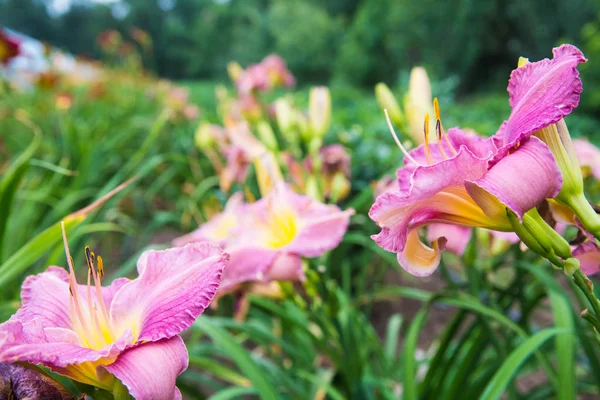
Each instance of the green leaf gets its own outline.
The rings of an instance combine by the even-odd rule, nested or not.
[[[415,353],[417,348],[419,333],[425,321],[427,313],[427,308],[422,308],[412,321],[406,336],[406,342],[404,346],[403,355],[404,374],[403,381],[404,400],[414,400],[418,399],[416,376],[417,365],[415,357]]]
[[[0,185],[0,262],[2,261],[3,239],[15,195],[22,178],[29,166],[29,162],[34,155],[41,143],[41,135],[36,133],[31,143],[27,148],[17,159],[13,161],[3,175]]]
[[[536,333],[518,346],[507,358],[500,368],[495,374],[492,379],[486,387],[481,398],[483,400],[496,400],[500,398],[508,385],[517,373],[520,366],[550,338],[555,335],[564,334],[566,331],[560,328],[548,328]]]
[[[555,339],[555,344],[558,361],[558,378],[559,382],[557,399],[562,400],[573,400],[576,398],[575,387],[575,370],[574,355],[575,347],[574,324],[572,312],[570,304],[564,296],[553,291],[550,291],[550,298],[554,315],[556,327],[565,330],[564,334],[557,335]]]
[[[189,362],[190,365],[201,369],[208,372],[216,377],[221,379],[224,381],[237,386],[243,387],[247,387],[251,386],[251,382],[248,379],[224,365],[217,363],[214,359],[190,355]]]
[[[223,350],[240,369],[243,374],[251,381],[253,386],[259,394],[262,399],[270,400],[271,399],[278,399],[277,392],[259,366],[249,355],[246,349],[236,342],[229,332],[224,329],[218,327],[207,317],[201,316],[194,324],[194,326],[207,334],[213,340],[214,344]]]
[[[393,363],[396,357],[397,348],[400,331],[402,325],[403,319],[400,314],[394,314],[389,320],[387,325],[386,332],[384,351],[387,358],[391,365]]]
[[[239,387],[231,387],[222,390],[218,392],[211,396],[208,400],[221,400],[238,399],[245,395],[252,395],[257,394],[257,390],[253,388]]]

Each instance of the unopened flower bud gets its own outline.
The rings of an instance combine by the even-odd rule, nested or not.
[[[387,109],[389,115],[392,121],[396,124],[400,125],[404,124],[404,117],[401,110],[399,105],[393,93],[385,83],[378,83],[375,87],[375,93],[377,100],[379,104],[382,109]]]
[[[273,131],[270,125],[266,121],[262,120],[257,124],[257,130],[258,136],[261,142],[270,150],[274,152],[278,152],[278,145],[277,140]]]
[[[328,132],[331,121],[331,99],[329,89],[323,86],[312,88],[309,95],[309,120],[311,132],[314,136],[322,137]]]

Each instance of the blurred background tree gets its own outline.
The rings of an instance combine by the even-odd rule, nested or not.
[[[549,49],[564,39],[591,51],[597,48],[600,4],[593,0],[450,0],[441,2],[436,0],[258,0],[0,0],[0,24],[53,44],[75,54],[101,59],[102,54],[96,43],[97,34],[115,28],[127,39],[133,26],[149,32],[154,44],[152,52],[144,56],[145,67],[159,75],[173,79],[221,79],[228,61],[236,60],[244,66],[258,61],[271,52],[279,53],[286,59],[301,83],[323,83],[334,79],[368,87],[378,81],[397,82],[399,73],[417,64],[424,65],[438,78],[456,78],[459,93],[469,93],[492,86],[500,89],[520,55],[536,59],[549,56]],[[593,75],[593,68],[588,67],[589,74]]]

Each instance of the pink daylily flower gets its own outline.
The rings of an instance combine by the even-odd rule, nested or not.
[[[450,130],[446,136],[440,122],[438,106],[434,104],[437,121],[438,144],[429,146],[426,120],[425,144],[409,153],[404,150],[406,166],[397,171],[398,182],[397,189],[378,197],[370,212],[370,216],[383,230],[373,237],[382,248],[398,253],[399,263],[411,273],[422,276],[431,274],[439,264],[440,252],[448,240],[443,237],[432,241],[433,248],[424,245],[419,238],[419,230],[426,225],[439,222],[508,232],[512,230],[506,212],[507,208],[519,218],[546,199],[555,197],[560,193],[563,183],[562,173],[552,152],[545,143],[532,135],[549,126],[558,123],[577,106],[582,88],[577,69],[578,64],[587,61],[575,46],[564,45],[554,50],[554,59],[528,64],[513,71],[508,88],[512,113],[492,139],[475,138],[456,130]]]
[[[88,285],[78,285],[65,238],[69,271],[59,267],[49,267],[45,272],[27,278],[22,286],[21,307],[10,320],[0,325],[0,362],[41,364],[74,380],[112,391],[117,379],[127,387],[131,395],[138,399],[180,399],[181,395],[175,384],[176,377],[187,368],[188,360],[187,350],[179,333],[188,328],[210,303],[218,288],[228,257],[220,248],[209,243],[198,243],[161,251],[149,251],[142,254],[137,265],[139,277],[133,280],[118,278],[105,288],[101,286],[103,267],[101,257],[95,257],[86,247],[86,257],[88,264]]]
[[[494,141],[467,134],[456,128],[445,134],[438,117],[438,143],[430,146],[428,142],[405,154],[405,166],[397,171],[397,188],[380,195],[372,206],[369,215],[383,230],[372,238],[385,250],[398,253],[398,261],[405,270],[417,276],[427,276],[434,272],[440,261],[440,251],[447,246],[447,237],[430,235],[431,248],[420,241],[420,229],[433,223],[441,223],[483,228],[498,231],[514,231],[506,213],[507,208],[519,218],[546,198],[554,197],[560,190],[562,182],[560,172],[549,149],[537,137],[527,140],[511,153],[490,167],[490,162],[496,153]],[[523,165],[528,165],[528,173],[523,175],[520,171]]]
[[[248,95],[254,91],[268,91],[277,86],[284,85],[290,87],[295,85],[295,79],[287,67],[284,60],[278,56],[273,54],[264,58],[260,63],[251,65],[241,73],[235,83],[239,94],[243,96]]]
[[[587,176],[592,175],[596,180],[600,181],[600,149],[591,143],[586,139],[574,139],[573,144],[574,150],[584,174],[582,175]]]
[[[224,275],[218,294],[223,295],[237,289],[242,283],[253,282],[267,283],[273,281],[303,281],[305,277],[302,267],[302,257],[316,257],[336,247],[340,242],[347,229],[350,217],[355,211],[351,209],[342,211],[336,206],[323,204],[307,196],[295,193],[286,183],[279,182],[267,196],[251,204],[242,204],[238,199],[229,201],[223,213],[201,226],[194,232],[176,240],[173,244],[178,245],[203,237],[216,237],[222,234],[222,227],[218,221],[225,219],[236,223],[227,232],[227,236],[223,241],[226,251],[232,256]]]

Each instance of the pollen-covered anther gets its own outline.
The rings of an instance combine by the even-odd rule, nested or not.
[[[425,151],[426,159],[428,164],[430,165],[434,163],[429,144],[429,115],[427,112],[424,117],[424,131]]]
[[[448,135],[445,132],[441,120],[441,116],[438,99],[436,97],[433,102],[434,110],[436,118],[436,134],[438,139],[438,143],[441,143],[442,137],[455,157],[458,153],[450,140]],[[440,145],[440,149],[445,157],[443,158],[448,158],[444,151],[443,146]]]

